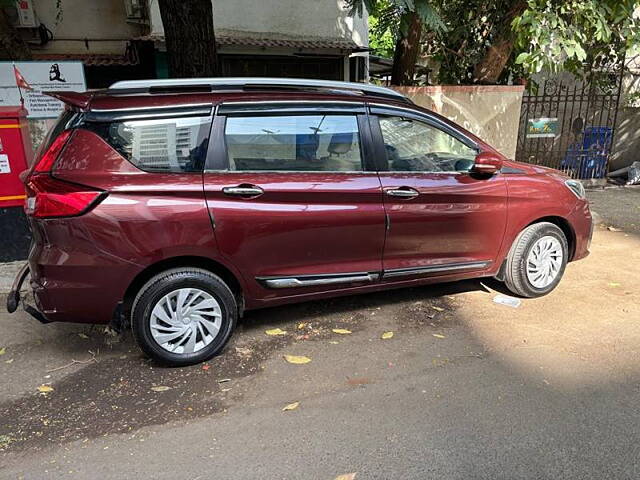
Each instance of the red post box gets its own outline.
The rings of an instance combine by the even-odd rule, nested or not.
[[[24,185],[18,176],[31,164],[33,154],[26,116],[28,111],[21,107],[0,107],[0,208],[19,206],[24,205],[25,195]]]

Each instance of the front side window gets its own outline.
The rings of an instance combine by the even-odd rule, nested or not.
[[[230,117],[226,120],[225,137],[230,171],[362,171],[360,141],[356,115],[293,115],[291,116],[254,116]]]
[[[186,117],[182,118],[103,122],[88,122],[82,127],[88,129],[98,134],[123,156],[141,170],[152,172],[170,172],[177,173],[202,171],[206,155],[211,119],[207,117]]]
[[[451,135],[426,123],[395,116],[380,116],[379,122],[387,156],[388,171],[452,172],[467,171],[472,167],[477,153],[475,149],[469,147]]]

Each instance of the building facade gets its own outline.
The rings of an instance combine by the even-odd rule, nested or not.
[[[368,48],[367,14],[351,16],[342,0],[301,1],[297,0],[271,0],[259,2],[252,0],[214,0],[213,5],[216,36],[220,65],[223,76],[259,76],[313,78],[352,81],[364,81]],[[158,76],[165,76],[167,72],[162,70],[164,51],[164,32],[157,1],[149,4],[150,33],[144,38],[154,42],[158,60]]]
[[[222,76],[259,76],[296,77],[356,81],[366,81],[368,58],[367,14],[351,16],[342,0],[213,0],[214,24]],[[92,89],[107,87],[118,80],[168,77],[167,58],[162,21],[156,0],[21,0],[0,6],[28,44],[34,60],[52,63],[74,60],[83,62],[87,88]],[[165,159],[157,159],[157,152],[147,147],[149,137],[175,143],[170,150],[177,153],[167,161],[178,163],[185,160],[178,153],[191,151],[198,140],[191,125],[173,126],[161,125],[153,129],[139,128],[134,130],[132,147],[148,165]],[[1,252],[0,261],[25,259],[28,251],[30,236],[22,208],[15,206],[6,208],[0,207],[0,232],[6,244],[12,245]],[[29,119],[29,127],[33,145],[37,148],[55,119]]]
[[[343,0],[212,0],[217,44],[222,76],[269,76],[313,78],[354,81],[365,81],[368,61],[368,32],[366,11],[361,15],[351,15]],[[11,18],[29,44],[34,60],[80,60],[84,63],[88,88],[102,88],[120,79],[165,78],[167,74],[164,32],[157,0],[66,0],[59,2],[48,0],[24,0],[9,8]]]

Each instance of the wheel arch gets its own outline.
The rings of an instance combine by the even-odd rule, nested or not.
[[[547,215],[549,216],[540,217],[522,226],[517,232],[506,251],[497,274],[495,278],[501,281],[504,281],[504,270],[508,255],[514,243],[518,238],[521,232],[528,227],[535,224],[546,222],[553,224],[562,230],[567,240],[569,255],[568,261],[570,262],[573,258],[575,254],[576,244],[576,235],[574,230],[569,221],[564,217],[557,215]]]
[[[233,293],[236,298],[239,312],[237,313],[241,316],[244,310],[244,291],[240,280],[228,267],[221,263],[208,257],[196,256],[177,256],[164,259],[149,265],[136,275],[127,288],[123,297],[122,312],[126,319],[130,318],[131,309],[135,298],[141,287],[150,279],[157,274],[169,269],[184,267],[192,267],[205,269],[218,276],[226,283]]]
[[[552,223],[562,230],[567,240],[569,252],[569,256],[568,261],[570,262],[573,258],[575,254],[576,242],[576,235],[574,230],[570,223],[566,218],[559,216],[546,216],[537,219],[527,224],[521,231],[530,226],[531,225],[544,222]]]

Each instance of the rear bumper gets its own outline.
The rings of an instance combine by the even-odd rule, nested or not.
[[[6,309],[10,313],[14,313],[17,309],[20,302],[20,291],[23,283],[26,277],[29,273],[29,265],[25,264],[20,270],[14,280],[10,291],[7,297]]]
[[[129,275],[119,268],[93,267],[82,267],[65,265],[57,266],[39,264],[34,270],[40,270],[39,274],[33,274],[31,278],[31,286],[36,310],[49,322],[65,322],[99,324],[107,324],[111,322],[124,296],[124,288],[128,283]]]
[[[30,271],[28,264],[25,264],[18,273],[14,281],[11,289],[7,297],[7,301],[6,308],[9,313],[14,313],[17,309],[21,301],[20,292],[23,284]],[[24,303],[23,305],[26,312],[28,313],[37,320],[42,323],[51,323],[44,314],[30,304]]]
[[[136,265],[122,260],[90,246],[82,249],[77,246],[78,242],[70,242],[65,245],[61,243],[44,245],[38,242],[33,244],[29,255],[30,284],[36,310],[49,322],[66,322],[96,324],[107,324],[111,322],[120,302],[122,302],[126,288],[140,268]]]

